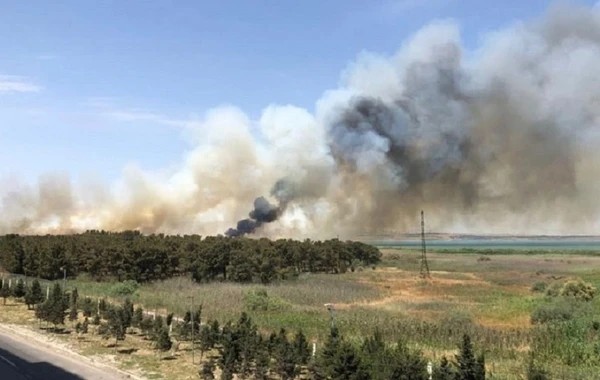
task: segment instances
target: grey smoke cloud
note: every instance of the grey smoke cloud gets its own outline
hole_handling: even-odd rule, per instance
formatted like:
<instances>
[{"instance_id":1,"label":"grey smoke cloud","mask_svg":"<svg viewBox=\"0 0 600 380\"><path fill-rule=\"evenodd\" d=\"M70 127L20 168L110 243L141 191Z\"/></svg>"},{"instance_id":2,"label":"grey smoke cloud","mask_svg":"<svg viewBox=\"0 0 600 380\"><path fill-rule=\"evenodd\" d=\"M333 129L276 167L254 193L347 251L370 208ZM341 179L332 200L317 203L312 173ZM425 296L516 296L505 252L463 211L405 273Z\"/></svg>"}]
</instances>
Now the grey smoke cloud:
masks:
<instances>
[{"instance_id":1,"label":"grey smoke cloud","mask_svg":"<svg viewBox=\"0 0 600 380\"><path fill-rule=\"evenodd\" d=\"M419 210L426 209L431 230L500 233L595 233L600 225L600 209L596 199L600 186L600 45L600 12L593 8L571 5L552 6L542 17L491 33L475 53L463 49L458 26L450 22L433 22L405 41L396 56L388 57L365 53L343 73L342 86L319 99L315 115L296 106L269 106L257 122L262 136L257 140L250 131L252 123L244 113L232 107L213 110L206 115L202 128L211 131L174 172L157 174L128 168L120 185L101 197L87 199L67 180L40 181L38 186L7 192L2 199L0 232L51 232L89 228L123 229L134 228L147 232L184 232L242 234L253 233L272 236L315 237L416 230Z\"/></svg>"}]
</instances>

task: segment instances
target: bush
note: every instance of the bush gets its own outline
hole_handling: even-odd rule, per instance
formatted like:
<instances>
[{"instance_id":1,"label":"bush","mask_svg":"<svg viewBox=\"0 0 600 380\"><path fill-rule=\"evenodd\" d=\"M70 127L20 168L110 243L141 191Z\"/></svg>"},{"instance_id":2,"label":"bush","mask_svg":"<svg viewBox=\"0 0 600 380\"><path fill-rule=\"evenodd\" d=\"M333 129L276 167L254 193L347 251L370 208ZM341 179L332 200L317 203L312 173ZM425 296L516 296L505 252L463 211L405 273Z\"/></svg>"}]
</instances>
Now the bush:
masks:
<instances>
[{"instance_id":1,"label":"bush","mask_svg":"<svg viewBox=\"0 0 600 380\"><path fill-rule=\"evenodd\" d=\"M558 297L562 286L563 285L559 282L555 282L548 286L547 285L546 291L546 295L550 297Z\"/></svg>"},{"instance_id":2,"label":"bush","mask_svg":"<svg viewBox=\"0 0 600 380\"><path fill-rule=\"evenodd\" d=\"M244 299L246 308L251 311L281 311L286 309L290 307L290 304L279 298L275 297L270 297L265 289L260 289L252 291L245 294Z\"/></svg>"},{"instance_id":3,"label":"bush","mask_svg":"<svg viewBox=\"0 0 600 380\"><path fill-rule=\"evenodd\" d=\"M572 319L575 313L575 309L573 304L567 300L560 300L562 301L541 305L534 309L531 315L531 324L541 324L557 322L567 321Z\"/></svg>"},{"instance_id":4,"label":"bush","mask_svg":"<svg viewBox=\"0 0 600 380\"><path fill-rule=\"evenodd\" d=\"M539 281L535 283L534 283L531 288L531 291L535 293L542 293L546 290L547 286L547 283L543 281Z\"/></svg>"},{"instance_id":5,"label":"bush","mask_svg":"<svg viewBox=\"0 0 600 380\"><path fill-rule=\"evenodd\" d=\"M571 297L581 301L591 301L594 297L595 291L596 289L589 283L587 283L580 279L576 280L571 280L564 283L559 291L559 295L565 297Z\"/></svg>"},{"instance_id":6,"label":"bush","mask_svg":"<svg viewBox=\"0 0 600 380\"><path fill-rule=\"evenodd\" d=\"M130 296L134 295L137 291L139 287L139 285L136 281L132 280L127 280L116 284L112 286L110 291L112 295L119 297L123 297Z\"/></svg>"}]
</instances>

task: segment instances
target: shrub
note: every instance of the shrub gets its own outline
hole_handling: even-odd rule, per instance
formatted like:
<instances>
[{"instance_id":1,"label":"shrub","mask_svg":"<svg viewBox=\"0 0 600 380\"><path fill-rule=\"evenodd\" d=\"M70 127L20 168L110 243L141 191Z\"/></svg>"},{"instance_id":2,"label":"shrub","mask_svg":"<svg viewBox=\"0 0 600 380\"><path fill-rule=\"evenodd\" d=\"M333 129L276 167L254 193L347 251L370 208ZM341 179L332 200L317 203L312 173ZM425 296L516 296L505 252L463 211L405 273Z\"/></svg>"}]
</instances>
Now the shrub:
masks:
<instances>
[{"instance_id":1,"label":"shrub","mask_svg":"<svg viewBox=\"0 0 600 380\"><path fill-rule=\"evenodd\" d=\"M112 286L110 291L112 295L119 297L123 297L130 296L134 295L137 291L139 287L139 285L136 281L132 280L127 280L116 284Z\"/></svg>"},{"instance_id":2,"label":"shrub","mask_svg":"<svg viewBox=\"0 0 600 380\"><path fill-rule=\"evenodd\" d=\"M548 286L547 285L546 291L546 295L550 297L555 297L559 296L560 290L562 286L563 285L559 282L555 282Z\"/></svg>"},{"instance_id":3,"label":"shrub","mask_svg":"<svg viewBox=\"0 0 600 380\"><path fill-rule=\"evenodd\" d=\"M594 297L595 291L596 289L589 283L587 283L580 279L576 280L571 280L564 283L559 291L559 295L566 297L571 297L581 301L591 301Z\"/></svg>"},{"instance_id":4,"label":"shrub","mask_svg":"<svg viewBox=\"0 0 600 380\"><path fill-rule=\"evenodd\" d=\"M266 290L262 289L257 290L246 293L244 297L245 305L248 310L255 311L281 311L286 309L291 305L283 300L277 297L273 297L269 296Z\"/></svg>"},{"instance_id":5,"label":"shrub","mask_svg":"<svg viewBox=\"0 0 600 380\"><path fill-rule=\"evenodd\" d=\"M567 300L560 300L562 301L541 305L534 309L531 315L531 324L542 324L556 322L567 321L572 319L575 312L573 304Z\"/></svg>"},{"instance_id":6,"label":"shrub","mask_svg":"<svg viewBox=\"0 0 600 380\"><path fill-rule=\"evenodd\" d=\"M534 283L531 288L531 291L535 293L542 293L546 290L547 286L547 283L543 281L539 281L535 283Z\"/></svg>"}]
</instances>

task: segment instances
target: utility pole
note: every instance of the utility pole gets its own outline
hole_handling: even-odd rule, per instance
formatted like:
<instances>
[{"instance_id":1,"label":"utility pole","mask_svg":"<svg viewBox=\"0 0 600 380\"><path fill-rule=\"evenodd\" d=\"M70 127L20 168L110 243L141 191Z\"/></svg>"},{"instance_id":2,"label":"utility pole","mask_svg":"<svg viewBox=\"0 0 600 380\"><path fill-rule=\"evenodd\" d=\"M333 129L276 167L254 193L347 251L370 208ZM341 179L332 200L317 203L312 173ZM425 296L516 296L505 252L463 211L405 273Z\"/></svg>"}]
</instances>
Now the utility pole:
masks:
<instances>
[{"instance_id":1,"label":"utility pole","mask_svg":"<svg viewBox=\"0 0 600 380\"><path fill-rule=\"evenodd\" d=\"M192 335L191 339L192 351L192 364L195 364L195 353L194 349L195 345L194 334L194 325L195 321L194 314L194 297L192 294L191 299L191 325L191 331Z\"/></svg>"},{"instance_id":2,"label":"utility pole","mask_svg":"<svg viewBox=\"0 0 600 380\"><path fill-rule=\"evenodd\" d=\"M421 261L420 276L423 278L430 278L429 266L428 265L426 254L425 230L425 228L424 213L425 212L421 211L421 228L422 250Z\"/></svg>"}]
</instances>

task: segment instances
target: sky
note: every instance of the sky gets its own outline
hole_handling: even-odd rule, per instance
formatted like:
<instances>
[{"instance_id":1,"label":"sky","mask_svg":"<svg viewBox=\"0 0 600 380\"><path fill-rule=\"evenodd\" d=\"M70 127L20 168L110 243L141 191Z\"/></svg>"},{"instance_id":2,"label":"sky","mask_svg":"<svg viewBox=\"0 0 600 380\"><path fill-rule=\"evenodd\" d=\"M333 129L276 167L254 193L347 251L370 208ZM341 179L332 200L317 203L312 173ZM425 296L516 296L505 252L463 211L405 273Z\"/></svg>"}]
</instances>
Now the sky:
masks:
<instances>
[{"instance_id":1,"label":"sky","mask_svg":"<svg viewBox=\"0 0 600 380\"><path fill-rule=\"evenodd\" d=\"M475 49L486 32L540 15L553 2L538 0L315 0L293 1L269 0L256 1L238 0L206 1L180 0L176 2L139 0L69 1L4 1L0 18L0 179L18 177L31 182L44 172L64 173L75 179L83 177L110 180L118 178L124 167L132 163L146 170L159 170L176 164L191 146L189 132L210 108L230 104L239 107L252 118L257 118L268 104L292 104L312 110L324 91L337 87L342 72L361 52L368 51L392 55L406 38L432 20L452 18L460 23L465 46ZM591 4L595 2L582 0L577 3Z\"/></svg>"}]
</instances>

